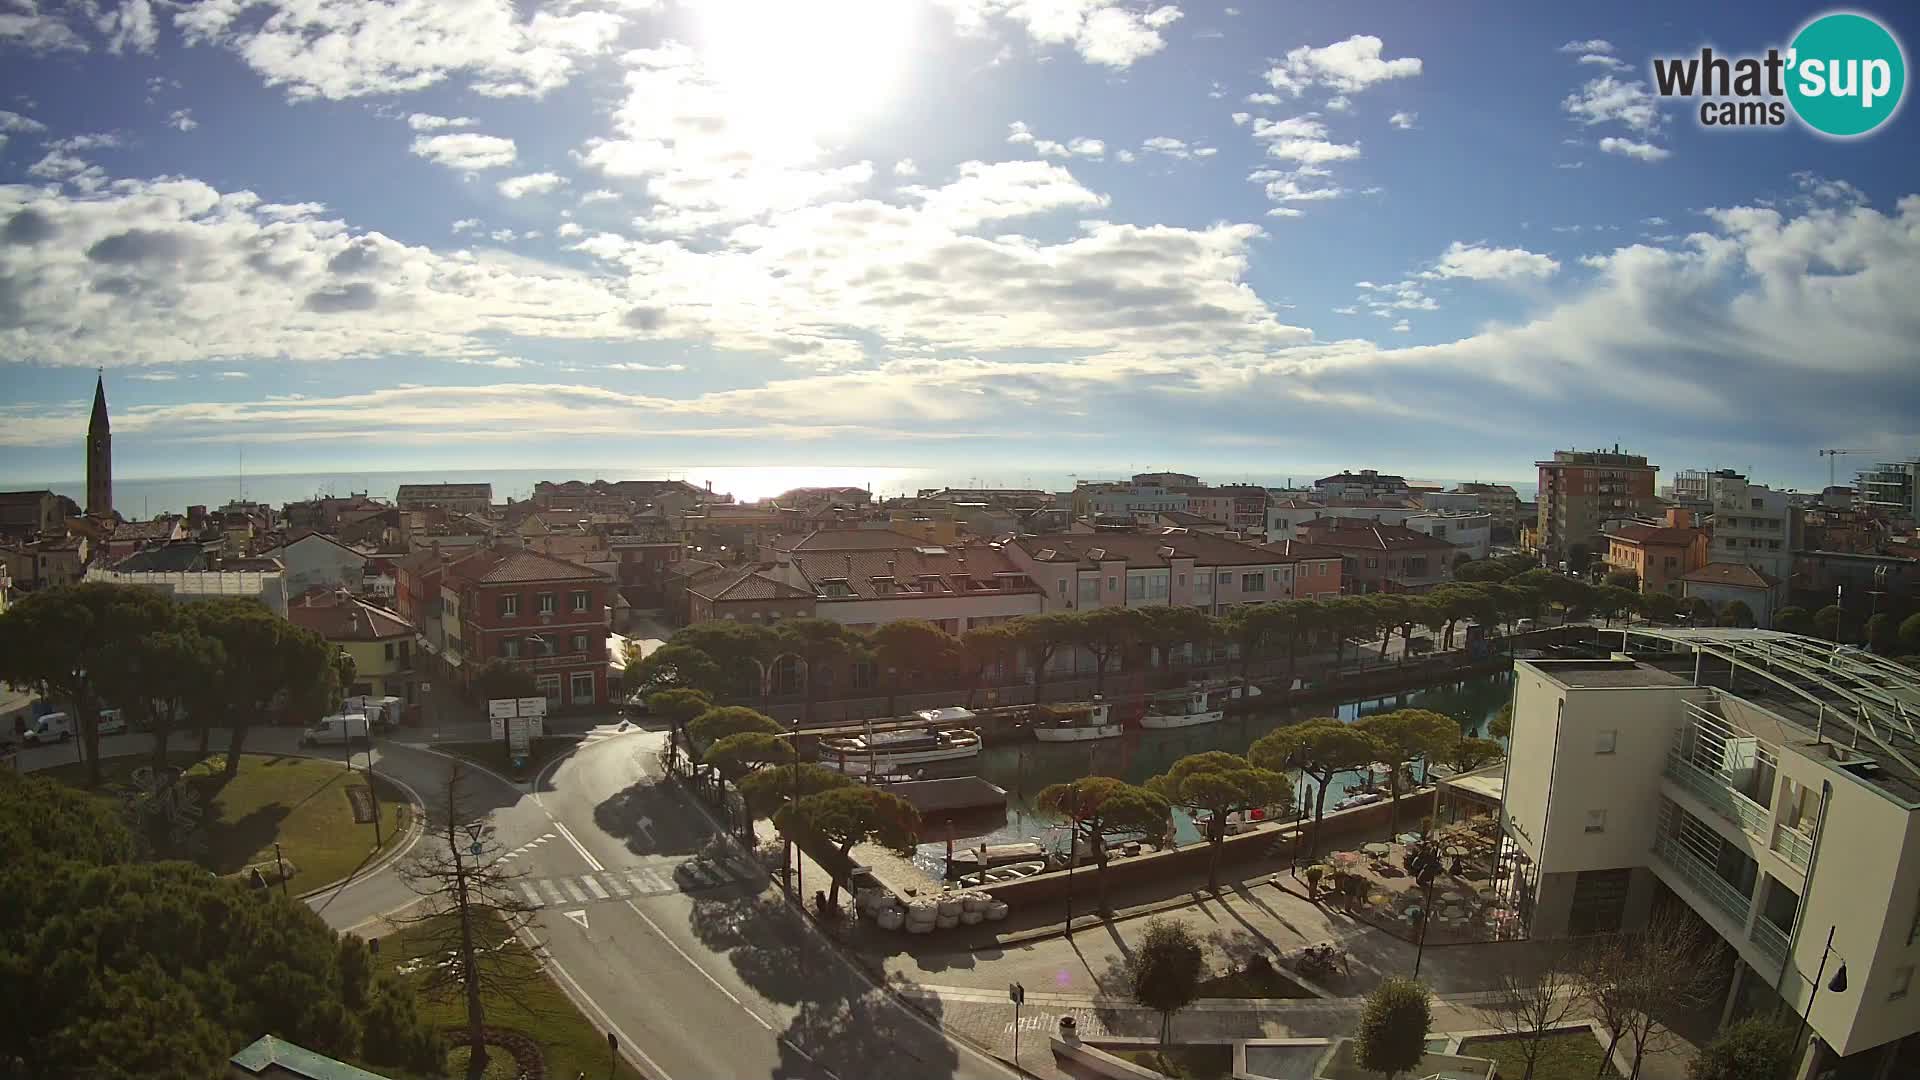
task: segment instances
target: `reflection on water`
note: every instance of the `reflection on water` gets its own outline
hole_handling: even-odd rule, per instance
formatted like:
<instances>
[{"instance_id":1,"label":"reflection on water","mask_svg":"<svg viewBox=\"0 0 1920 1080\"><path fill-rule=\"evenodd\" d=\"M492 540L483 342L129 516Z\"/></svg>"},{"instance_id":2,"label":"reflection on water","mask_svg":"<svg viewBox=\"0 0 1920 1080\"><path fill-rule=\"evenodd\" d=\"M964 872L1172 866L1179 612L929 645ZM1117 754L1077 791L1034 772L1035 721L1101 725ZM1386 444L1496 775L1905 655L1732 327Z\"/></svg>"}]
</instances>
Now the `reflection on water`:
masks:
<instances>
[{"instance_id":1,"label":"reflection on water","mask_svg":"<svg viewBox=\"0 0 1920 1080\"><path fill-rule=\"evenodd\" d=\"M1467 735L1482 735L1486 724L1511 697L1511 670L1461 682L1334 706L1322 705L1231 715L1215 724L1183 729L1149 731L1130 728L1121 737L1084 743L1025 742L988 748L970 764L977 774L1008 791L1008 806L1004 820L952 822L954 839L962 846L1036 841L1053 850L1065 850L1065 828L1033 811L1033 796L1047 786L1089 775L1112 775L1136 784L1166 771L1181 757L1215 749L1243 754L1256 739L1290 722L1332 715L1348 723L1361 716L1404 708L1428 709L1457 719ZM914 863L937 877L943 871L947 821L928 820L922 834L934 842L921 845ZM1200 838L1189 815L1175 811L1176 837L1182 844ZM1336 778L1329 793L1329 806L1363 778L1353 775ZM1296 791L1313 786L1295 775Z\"/></svg>"}]
</instances>

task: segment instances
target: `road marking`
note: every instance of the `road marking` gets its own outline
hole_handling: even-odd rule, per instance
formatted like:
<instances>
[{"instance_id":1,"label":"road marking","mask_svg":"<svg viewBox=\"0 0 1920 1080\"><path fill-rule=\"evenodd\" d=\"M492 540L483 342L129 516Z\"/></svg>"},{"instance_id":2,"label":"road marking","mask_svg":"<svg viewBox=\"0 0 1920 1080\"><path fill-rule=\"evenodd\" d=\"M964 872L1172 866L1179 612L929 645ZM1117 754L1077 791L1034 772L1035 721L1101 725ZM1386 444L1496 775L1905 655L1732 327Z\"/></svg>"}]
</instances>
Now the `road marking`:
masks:
<instances>
[{"instance_id":1,"label":"road marking","mask_svg":"<svg viewBox=\"0 0 1920 1080\"><path fill-rule=\"evenodd\" d=\"M622 1052L637 1056L648 1074L656 1080L672 1080L671 1076L661 1067L628 1035L618 1027L602 1007L592 999L563 966L549 954L542 956L542 963L560 977L564 992L578 1004L598 1018L605 1030L610 1031L619 1038ZM518 932L518 936L531 950L536 943L530 932L523 927Z\"/></svg>"},{"instance_id":2,"label":"road marking","mask_svg":"<svg viewBox=\"0 0 1920 1080\"><path fill-rule=\"evenodd\" d=\"M533 885L524 881L519 883L519 887L529 904L536 907L543 906L543 901Z\"/></svg>"},{"instance_id":3,"label":"road marking","mask_svg":"<svg viewBox=\"0 0 1920 1080\"><path fill-rule=\"evenodd\" d=\"M571 910L563 913L566 917L575 922L584 930L588 927L587 913L583 910Z\"/></svg>"},{"instance_id":4,"label":"road marking","mask_svg":"<svg viewBox=\"0 0 1920 1080\"><path fill-rule=\"evenodd\" d=\"M556 829L563 838L568 841L588 864L591 870L600 871L605 868L578 840L574 835L564 824L555 819L553 823Z\"/></svg>"},{"instance_id":5,"label":"road marking","mask_svg":"<svg viewBox=\"0 0 1920 1080\"><path fill-rule=\"evenodd\" d=\"M598 879L590 875L582 875L581 880L598 899L604 900L610 897L608 890L604 887Z\"/></svg>"},{"instance_id":6,"label":"road marking","mask_svg":"<svg viewBox=\"0 0 1920 1080\"><path fill-rule=\"evenodd\" d=\"M637 891L644 893L651 893L665 891L670 891L670 885L659 878L658 874L649 869L643 868L630 872L626 875Z\"/></svg>"},{"instance_id":7,"label":"road marking","mask_svg":"<svg viewBox=\"0 0 1920 1080\"><path fill-rule=\"evenodd\" d=\"M612 888L619 897L624 898L631 894L631 889L618 875L612 872L607 872L605 876L607 884Z\"/></svg>"},{"instance_id":8,"label":"road marking","mask_svg":"<svg viewBox=\"0 0 1920 1080\"><path fill-rule=\"evenodd\" d=\"M538 883L542 891L546 894L549 903L556 904L565 903L565 898L551 880L543 880Z\"/></svg>"},{"instance_id":9,"label":"road marking","mask_svg":"<svg viewBox=\"0 0 1920 1080\"><path fill-rule=\"evenodd\" d=\"M570 894L574 901L583 903L587 901L587 897L584 891L570 879L561 879L561 883L565 888L568 894Z\"/></svg>"},{"instance_id":10,"label":"road marking","mask_svg":"<svg viewBox=\"0 0 1920 1080\"><path fill-rule=\"evenodd\" d=\"M735 995L674 941L665 934L661 927L650 918L629 899L626 904L654 933L662 942L666 944L688 964L725 996L750 1016L766 1030L773 1031L774 1027Z\"/></svg>"}]
</instances>

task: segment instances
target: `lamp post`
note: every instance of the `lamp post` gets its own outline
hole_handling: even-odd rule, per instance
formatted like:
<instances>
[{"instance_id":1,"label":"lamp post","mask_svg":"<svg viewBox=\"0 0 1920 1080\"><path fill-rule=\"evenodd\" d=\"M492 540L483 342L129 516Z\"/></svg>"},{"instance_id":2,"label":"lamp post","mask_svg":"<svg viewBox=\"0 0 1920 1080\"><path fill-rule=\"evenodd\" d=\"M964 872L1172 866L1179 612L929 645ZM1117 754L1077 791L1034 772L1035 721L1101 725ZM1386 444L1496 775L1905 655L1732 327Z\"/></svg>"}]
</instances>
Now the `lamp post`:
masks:
<instances>
[{"instance_id":1,"label":"lamp post","mask_svg":"<svg viewBox=\"0 0 1920 1080\"><path fill-rule=\"evenodd\" d=\"M1795 1058L1800 1053L1800 1038L1809 1033L1811 1013L1821 988L1821 982L1828 957L1832 954L1832 944L1836 927L1831 926L1813 982L1813 986L1806 1009L1802 1013L1801 1021L1793 1046ZM1834 993L1844 993L1848 986L1845 961L1843 959L1828 987Z\"/></svg>"}]
</instances>

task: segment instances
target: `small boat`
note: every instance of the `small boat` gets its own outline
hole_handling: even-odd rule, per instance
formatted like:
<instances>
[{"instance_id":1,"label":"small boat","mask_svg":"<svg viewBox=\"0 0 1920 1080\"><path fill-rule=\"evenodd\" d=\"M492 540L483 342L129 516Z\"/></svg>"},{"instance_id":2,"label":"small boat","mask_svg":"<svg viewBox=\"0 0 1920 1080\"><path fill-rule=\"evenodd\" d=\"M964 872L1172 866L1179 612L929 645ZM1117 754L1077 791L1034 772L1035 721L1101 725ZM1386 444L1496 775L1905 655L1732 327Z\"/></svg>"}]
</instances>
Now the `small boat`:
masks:
<instances>
[{"instance_id":1,"label":"small boat","mask_svg":"<svg viewBox=\"0 0 1920 1080\"><path fill-rule=\"evenodd\" d=\"M1238 678L1230 678L1221 680L1210 680L1196 684L1194 688L1206 691L1210 707L1220 707L1230 701L1237 701L1261 696L1262 692L1260 688Z\"/></svg>"},{"instance_id":2,"label":"small boat","mask_svg":"<svg viewBox=\"0 0 1920 1080\"><path fill-rule=\"evenodd\" d=\"M1033 727L1035 736L1039 741L1056 742L1085 741L1116 737L1123 733L1123 725L1113 717L1111 703L1099 700L1051 706L1038 711Z\"/></svg>"},{"instance_id":3,"label":"small boat","mask_svg":"<svg viewBox=\"0 0 1920 1080\"><path fill-rule=\"evenodd\" d=\"M1139 724L1146 729L1168 729L1190 727L1218 722L1224 715L1222 710L1210 704L1208 692L1203 689L1185 689L1153 695Z\"/></svg>"},{"instance_id":4,"label":"small boat","mask_svg":"<svg viewBox=\"0 0 1920 1080\"><path fill-rule=\"evenodd\" d=\"M888 774L911 765L967 759L978 756L982 746L981 736L976 730L939 726L973 719L975 715L966 709L948 708L914 714L928 725L923 728L868 732L862 736L826 738L819 742L820 763L851 775Z\"/></svg>"},{"instance_id":5,"label":"small boat","mask_svg":"<svg viewBox=\"0 0 1920 1080\"><path fill-rule=\"evenodd\" d=\"M1339 800L1333 805L1332 810L1339 811L1369 805L1385 801L1387 797L1383 794L1373 791L1362 791L1345 797Z\"/></svg>"},{"instance_id":6,"label":"small boat","mask_svg":"<svg viewBox=\"0 0 1920 1080\"><path fill-rule=\"evenodd\" d=\"M1033 860L991 868L987 870L966 875L958 879L957 884L964 888L978 888L1011 882L1045 872L1048 864L1043 860Z\"/></svg>"},{"instance_id":7,"label":"small boat","mask_svg":"<svg viewBox=\"0 0 1920 1080\"><path fill-rule=\"evenodd\" d=\"M1032 842L1022 842L1002 845L982 845L970 848L956 849L949 860L949 868L957 874L973 873L1019 863L1044 862L1047 854L1040 844Z\"/></svg>"}]
</instances>

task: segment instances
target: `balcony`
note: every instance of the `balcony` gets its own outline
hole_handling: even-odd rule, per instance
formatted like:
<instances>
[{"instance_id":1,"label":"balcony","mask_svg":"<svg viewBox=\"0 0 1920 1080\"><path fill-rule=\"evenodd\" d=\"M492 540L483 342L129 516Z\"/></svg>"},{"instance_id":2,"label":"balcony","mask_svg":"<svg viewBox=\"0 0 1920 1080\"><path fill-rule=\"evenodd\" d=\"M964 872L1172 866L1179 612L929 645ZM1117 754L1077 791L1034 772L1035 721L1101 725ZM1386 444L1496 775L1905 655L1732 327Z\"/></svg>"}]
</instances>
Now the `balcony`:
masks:
<instances>
[{"instance_id":1,"label":"balcony","mask_svg":"<svg viewBox=\"0 0 1920 1080\"><path fill-rule=\"evenodd\" d=\"M1784 860L1804 874L1809 870L1812 851L1812 841L1798 830L1782 825L1776 825L1773 830L1769 848Z\"/></svg>"},{"instance_id":2,"label":"balcony","mask_svg":"<svg viewBox=\"0 0 1920 1080\"><path fill-rule=\"evenodd\" d=\"M1663 834L1656 839L1654 851L1663 863L1672 869L1697 892L1716 907L1720 913L1741 927L1745 924L1752 901L1672 837Z\"/></svg>"},{"instance_id":3,"label":"balcony","mask_svg":"<svg viewBox=\"0 0 1920 1080\"><path fill-rule=\"evenodd\" d=\"M1791 946L1788 935L1763 915L1755 920L1750 935L1751 941L1776 964L1785 967Z\"/></svg>"},{"instance_id":4,"label":"balcony","mask_svg":"<svg viewBox=\"0 0 1920 1080\"><path fill-rule=\"evenodd\" d=\"M1676 751L1670 751L1665 774L1726 820L1731 822L1758 841L1765 841L1768 836L1770 815L1767 809L1733 789L1717 776L1690 763Z\"/></svg>"},{"instance_id":5,"label":"balcony","mask_svg":"<svg viewBox=\"0 0 1920 1080\"><path fill-rule=\"evenodd\" d=\"M534 672L574 668L592 664L605 664L605 657L596 657L588 653L570 653L529 657L510 657L502 658L505 663L512 667Z\"/></svg>"}]
</instances>

